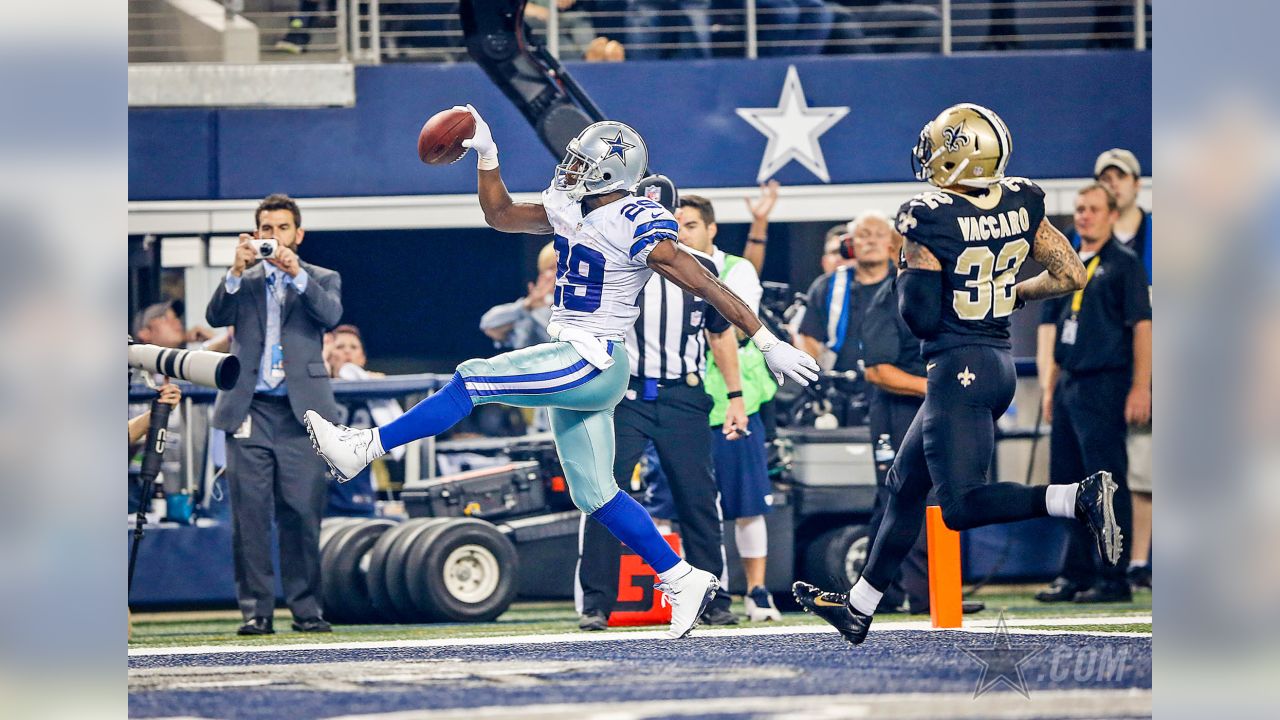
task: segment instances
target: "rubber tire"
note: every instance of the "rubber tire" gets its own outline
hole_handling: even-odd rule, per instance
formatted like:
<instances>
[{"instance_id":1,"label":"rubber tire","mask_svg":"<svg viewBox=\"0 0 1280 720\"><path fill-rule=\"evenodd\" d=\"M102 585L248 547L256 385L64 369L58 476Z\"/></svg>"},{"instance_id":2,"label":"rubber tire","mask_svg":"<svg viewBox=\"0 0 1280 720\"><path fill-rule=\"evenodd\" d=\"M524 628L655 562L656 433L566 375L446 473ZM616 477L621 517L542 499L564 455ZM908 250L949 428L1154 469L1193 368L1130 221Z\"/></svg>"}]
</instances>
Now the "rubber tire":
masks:
<instances>
[{"instance_id":1,"label":"rubber tire","mask_svg":"<svg viewBox=\"0 0 1280 720\"><path fill-rule=\"evenodd\" d=\"M418 538L449 522L450 518L423 518L406 522L405 527L396 537L393 545L386 554L383 569L382 577L386 595L399 621L405 623L418 623L431 622L432 618L417 607L409 594L405 578L407 554Z\"/></svg>"},{"instance_id":2,"label":"rubber tire","mask_svg":"<svg viewBox=\"0 0 1280 720\"><path fill-rule=\"evenodd\" d=\"M846 593L859 578L868 556L871 539L867 525L851 525L831 529L815 538L806 549L804 566L807 579L822 589ZM856 556L851 558L851 552ZM853 567L846 567L851 563Z\"/></svg>"},{"instance_id":3,"label":"rubber tire","mask_svg":"<svg viewBox=\"0 0 1280 720\"><path fill-rule=\"evenodd\" d=\"M377 612L378 617L381 621L390 623L411 622L411 618L402 616L394 604L388 591L387 570L387 559L401 538L402 533L413 531L426 522L431 522L434 518L412 519L400 524L382 534L369 553L368 571L365 577L366 587L371 603Z\"/></svg>"},{"instance_id":4,"label":"rubber tire","mask_svg":"<svg viewBox=\"0 0 1280 720\"><path fill-rule=\"evenodd\" d=\"M337 541L341 536L355 527L359 526L361 521L351 518L341 518L342 522L331 523L326 526L322 526L320 538L320 554L322 567L325 558L332 552L332 549Z\"/></svg>"},{"instance_id":5,"label":"rubber tire","mask_svg":"<svg viewBox=\"0 0 1280 720\"><path fill-rule=\"evenodd\" d=\"M322 519L321 528L319 538L319 546L322 554L325 547L331 540L338 531L351 526L363 520L363 518L340 516L342 517L330 517Z\"/></svg>"},{"instance_id":6,"label":"rubber tire","mask_svg":"<svg viewBox=\"0 0 1280 720\"><path fill-rule=\"evenodd\" d=\"M518 591L519 561L515 545L491 523L477 519L454 519L419 537L410 550L406 568L407 588L416 606L428 616L439 622L487 622L495 619L509 608ZM478 602L468 602L452 594L445 579L445 562L454 551L466 545L476 545L488 551L496 562L498 575L497 583L490 594Z\"/></svg>"},{"instance_id":7,"label":"rubber tire","mask_svg":"<svg viewBox=\"0 0 1280 720\"><path fill-rule=\"evenodd\" d=\"M349 624L377 622L379 615L370 600L361 563L380 536L397 525L394 521L383 519L370 519L343 528L334 536L322 557L322 595L326 618L332 622Z\"/></svg>"}]
</instances>

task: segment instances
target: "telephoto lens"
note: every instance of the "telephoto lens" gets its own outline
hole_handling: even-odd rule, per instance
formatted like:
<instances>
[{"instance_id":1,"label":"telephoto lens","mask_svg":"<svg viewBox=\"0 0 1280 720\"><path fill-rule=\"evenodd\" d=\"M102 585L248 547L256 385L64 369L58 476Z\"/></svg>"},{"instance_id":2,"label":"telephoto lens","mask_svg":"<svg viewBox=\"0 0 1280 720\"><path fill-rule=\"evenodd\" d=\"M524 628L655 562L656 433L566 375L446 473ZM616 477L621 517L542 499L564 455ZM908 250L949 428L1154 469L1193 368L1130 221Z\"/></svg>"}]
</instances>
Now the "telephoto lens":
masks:
<instances>
[{"instance_id":1,"label":"telephoto lens","mask_svg":"<svg viewBox=\"0 0 1280 720\"><path fill-rule=\"evenodd\" d=\"M129 341L129 365L173 378L221 390L228 390L234 387L240 372L240 361L233 355L217 352L176 349L135 342Z\"/></svg>"}]
</instances>

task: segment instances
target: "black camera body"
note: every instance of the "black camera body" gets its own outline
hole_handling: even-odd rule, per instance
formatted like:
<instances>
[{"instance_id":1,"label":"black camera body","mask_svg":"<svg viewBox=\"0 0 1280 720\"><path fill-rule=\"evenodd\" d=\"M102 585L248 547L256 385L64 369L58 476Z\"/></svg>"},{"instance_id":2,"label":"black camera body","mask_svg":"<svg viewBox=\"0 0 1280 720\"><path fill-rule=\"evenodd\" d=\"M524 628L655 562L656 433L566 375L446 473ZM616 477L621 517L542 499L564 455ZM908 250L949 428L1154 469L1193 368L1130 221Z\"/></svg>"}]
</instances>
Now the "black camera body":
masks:
<instances>
[{"instance_id":1,"label":"black camera body","mask_svg":"<svg viewBox=\"0 0 1280 720\"><path fill-rule=\"evenodd\" d=\"M803 294L792 292L790 285L782 282L762 281L762 292L761 307L775 314L780 318L789 320L799 306L804 306L806 298Z\"/></svg>"}]
</instances>

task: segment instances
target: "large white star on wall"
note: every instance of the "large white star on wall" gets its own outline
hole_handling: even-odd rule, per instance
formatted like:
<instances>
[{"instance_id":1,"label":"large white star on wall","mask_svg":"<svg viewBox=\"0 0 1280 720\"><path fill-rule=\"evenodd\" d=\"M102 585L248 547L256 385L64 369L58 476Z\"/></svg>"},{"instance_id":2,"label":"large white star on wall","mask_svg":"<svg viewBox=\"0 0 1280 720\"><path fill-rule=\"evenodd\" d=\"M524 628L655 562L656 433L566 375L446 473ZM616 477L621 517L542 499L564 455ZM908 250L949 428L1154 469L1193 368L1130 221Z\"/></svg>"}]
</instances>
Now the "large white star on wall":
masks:
<instances>
[{"instance_id":1,"label":"large white star on wall","mask_svg":"<svg viewBox=\"0 0 1280 720\"><path fill-rule=\"evenodd\" d=\"M757 182L763 182L792 160L797 161L824 182L831 182L819 140L821 136L849 112L850 107L808 107L795 65L789 66L777 108L737 108L736 113L769 139L757 174Z\"/></svg>"}]
</instances>

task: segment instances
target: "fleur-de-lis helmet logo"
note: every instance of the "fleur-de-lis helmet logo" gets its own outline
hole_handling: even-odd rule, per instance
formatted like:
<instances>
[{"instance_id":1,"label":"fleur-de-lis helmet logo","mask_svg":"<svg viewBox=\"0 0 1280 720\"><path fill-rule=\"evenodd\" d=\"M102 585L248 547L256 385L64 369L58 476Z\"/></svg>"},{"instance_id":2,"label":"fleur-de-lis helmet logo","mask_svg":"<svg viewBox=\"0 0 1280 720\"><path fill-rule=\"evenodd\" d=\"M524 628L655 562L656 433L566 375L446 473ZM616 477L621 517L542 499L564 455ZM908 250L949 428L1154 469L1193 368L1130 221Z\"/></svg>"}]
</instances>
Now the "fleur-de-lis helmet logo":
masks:
<instances>
[{"instance_id":1,"label":"fleur-de-lis helmet logo","mask_svg":"<svg viewBox=\"0 0 1280 720\"><path fill-rule=\"evenodd\" d=\"M954 152L963 146L968 146L971 142L971 138L965 127L965 121L961 119L961 122L956 125L944 127L943 134L944 148L946 152Z\"/></svg>"}]
</instances>

